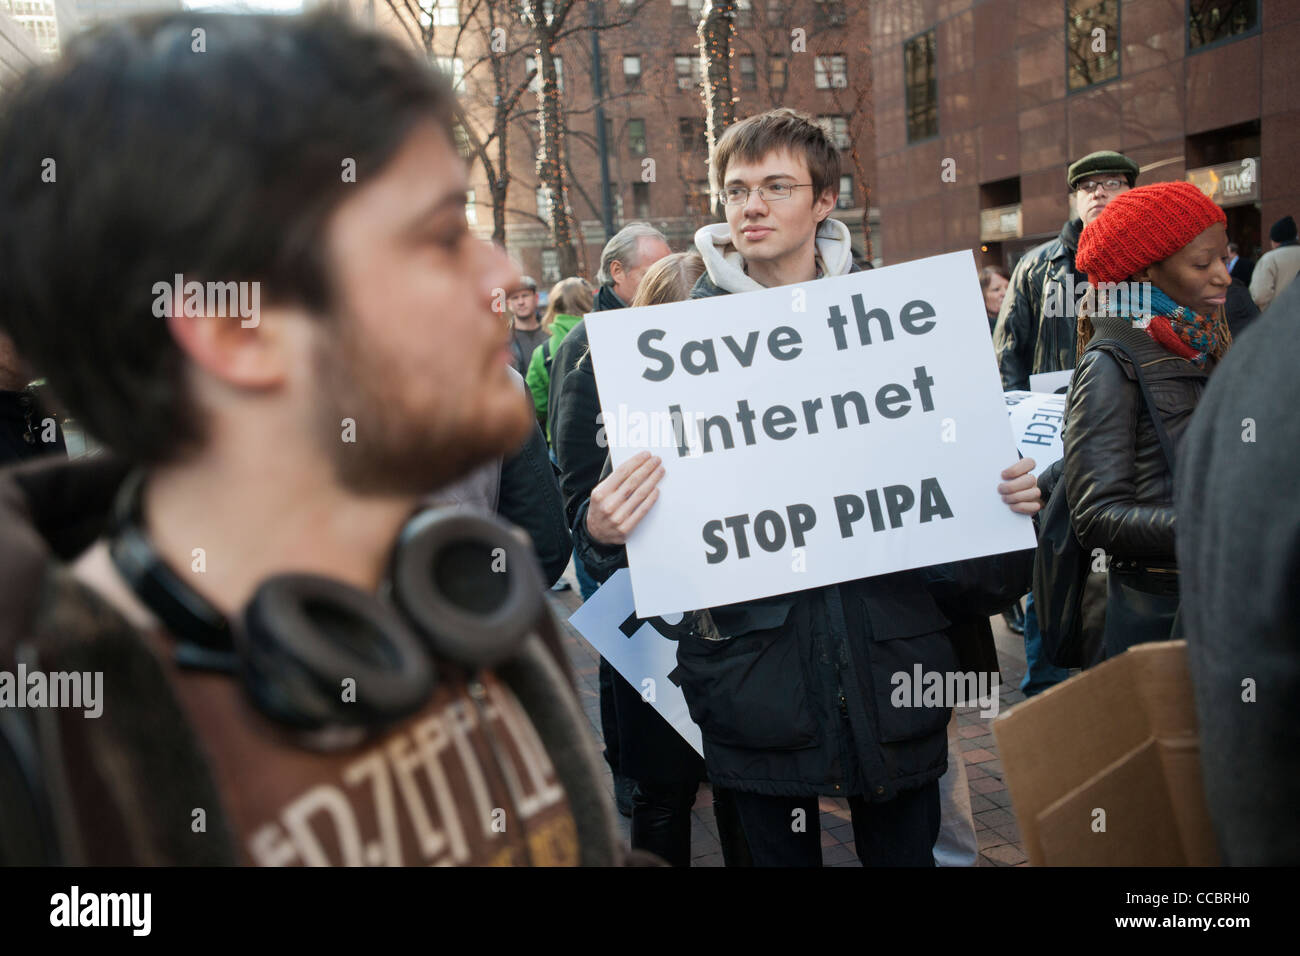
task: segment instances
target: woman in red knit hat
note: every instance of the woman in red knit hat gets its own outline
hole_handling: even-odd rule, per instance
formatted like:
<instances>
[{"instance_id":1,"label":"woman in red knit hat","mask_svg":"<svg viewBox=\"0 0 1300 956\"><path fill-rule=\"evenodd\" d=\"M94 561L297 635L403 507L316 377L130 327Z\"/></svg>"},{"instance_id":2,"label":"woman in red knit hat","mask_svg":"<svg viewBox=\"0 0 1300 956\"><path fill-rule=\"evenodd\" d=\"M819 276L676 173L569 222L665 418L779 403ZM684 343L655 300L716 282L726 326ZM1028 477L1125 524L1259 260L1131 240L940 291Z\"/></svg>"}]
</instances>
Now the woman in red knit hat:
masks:
<instances>
[{"instance_id":1,"label":"woman in red knit hat","mask_svg":"<svg viewBox=\"0 0 1300 956\"><path fill-rule=\"evenodd\" d=\"M1074 533L1086 551L1110 558L1103 655L1110 658L1137 643L1171 638L1178 602L1173 477L1180 441L1210 374L1232 341L1222 310L1230 284L1225 213L1191 183L1179 182L1143 186L1118 196L1081 234L1076 261L1093 285L1079 320L1078 361L1068 399L1064 437L1064 481Z\"/></svg>"}]
</instances>

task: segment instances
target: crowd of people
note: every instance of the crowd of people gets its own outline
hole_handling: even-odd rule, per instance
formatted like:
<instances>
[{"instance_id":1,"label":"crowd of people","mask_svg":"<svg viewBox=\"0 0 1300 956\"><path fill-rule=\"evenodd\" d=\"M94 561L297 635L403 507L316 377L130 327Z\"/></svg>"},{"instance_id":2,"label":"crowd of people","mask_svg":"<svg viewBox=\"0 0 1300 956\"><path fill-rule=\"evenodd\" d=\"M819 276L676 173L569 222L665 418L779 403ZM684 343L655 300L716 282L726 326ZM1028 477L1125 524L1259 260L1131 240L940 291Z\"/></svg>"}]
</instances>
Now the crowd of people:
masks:
<instances>
[{"instance_id":1,"label":"crowd of people","mask_svg":"<svg viewBox=\"0 0 1300 956\"><path fill-rule=\"evenodd\" d=\"M709 167L724 215L678 251L649 223L627 225L605 245L596 278L563 277L539 310L537 283L466 227L464 164L454 148L454 94L396 43L328 14L292 19L191 14L125 20L22 79L0 106L0 325L13 348L0 351L19 449L57 450L25 385L36 374L107 453L79 460L49 454L0 474L0 669L105 675L103 716L33 707L0 722L0 861L89 863L690 865L691 809L707 781L727 866L820 866L819 797L847 799L858 857L868 866L973 865L979 856L953 706L893 707L890 676L902 671L998 673L991 618L1002 612L1025 636L1027 696L1068 678L1044 589L1075 587L1082 595L1085 668L1149 641L1187 638L1203 735L1206 792L1226 863L1300 860L1294 814L1300 501L1291 407L1300 250L1290 216L1271 229L1272 249L1252 264L1229 243L1224 212L1189 183L1138 184L1138 164L1113 150L1084 155L1064 171L1074 210L1056 239L978 277L1004 389L1028 389L1031 374L1072 369L1061 459L1037 478L1027 457L984 479L1010 511L1042 521L1053 498L1082 550L1106 555L1108 571L1093 582L1042 580L1033 549L877 576L686 613L673 627L681 688L704 741L703 758L604 660L599 671L601 730L616 793L611 801L544 593L572 565L583 600L627 562L627 540L669 487L652 448L612 465L583 315L748 292L859 272L848 226L834 218L841 153L811 116L779 108L735 122L717 142ZM159 318L152 288L170 278L260 283L262 308L252 324L178 301ZM208 30L207 55L188 53L195 23ZM39 182L45 156L59 161L57 185ZM617 838L617 811L631 816L631 847ZM1259 682L1258 703L1241 704L1245 678ZM366 174L340 183L343 156Z\"/></svg>"}]
</instances>

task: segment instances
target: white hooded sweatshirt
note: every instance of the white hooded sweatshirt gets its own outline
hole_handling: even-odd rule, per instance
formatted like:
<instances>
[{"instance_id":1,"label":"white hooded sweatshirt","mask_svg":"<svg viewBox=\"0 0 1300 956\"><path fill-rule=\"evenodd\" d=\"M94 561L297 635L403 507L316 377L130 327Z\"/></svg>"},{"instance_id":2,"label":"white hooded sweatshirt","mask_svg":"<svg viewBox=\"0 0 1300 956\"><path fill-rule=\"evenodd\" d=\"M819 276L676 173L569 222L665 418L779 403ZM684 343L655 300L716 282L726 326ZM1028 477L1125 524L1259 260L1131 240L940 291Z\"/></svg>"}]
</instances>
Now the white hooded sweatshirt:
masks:
<instances>
[{"instance_id":1,"label":"white hooded sweatshirt","mask_svg":"<svg viewBox=\"0 0 1300 956\"><path fill-rule=\"evenodd\" d=\"M695 245L703 258L707 273L714 284L730 293L739 293L765 288L746 273L743 258L731 242L730 229L728 223L715 223L702 227L695 235ZM850 229L838 219L826 218L818 228L816 239L816 254L823 276L837 276L849 273L853 264Z\"/></svg>"}]
</instances>

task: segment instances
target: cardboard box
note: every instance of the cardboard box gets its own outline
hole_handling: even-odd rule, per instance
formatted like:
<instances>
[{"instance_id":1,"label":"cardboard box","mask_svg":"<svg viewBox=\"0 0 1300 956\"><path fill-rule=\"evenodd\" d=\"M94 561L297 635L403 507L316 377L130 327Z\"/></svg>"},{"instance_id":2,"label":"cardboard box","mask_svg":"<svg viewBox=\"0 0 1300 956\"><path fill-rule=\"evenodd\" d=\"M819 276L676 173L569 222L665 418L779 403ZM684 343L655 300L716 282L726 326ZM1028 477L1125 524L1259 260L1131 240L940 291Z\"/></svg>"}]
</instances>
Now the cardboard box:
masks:
<instances>
[{"instance_id":1,"label":"cardboard box","mask_svg":"<svg viewBox=\"0 0 1300 956\"><path fill-rule=\"evenodd\" d=\"M992 724L1025 851L1032 865L1137 866L1217 865L1219 860L1200 775L1199 738L1184 641L1140 645L1010 709Z\"/></svg>"}]
</instances>

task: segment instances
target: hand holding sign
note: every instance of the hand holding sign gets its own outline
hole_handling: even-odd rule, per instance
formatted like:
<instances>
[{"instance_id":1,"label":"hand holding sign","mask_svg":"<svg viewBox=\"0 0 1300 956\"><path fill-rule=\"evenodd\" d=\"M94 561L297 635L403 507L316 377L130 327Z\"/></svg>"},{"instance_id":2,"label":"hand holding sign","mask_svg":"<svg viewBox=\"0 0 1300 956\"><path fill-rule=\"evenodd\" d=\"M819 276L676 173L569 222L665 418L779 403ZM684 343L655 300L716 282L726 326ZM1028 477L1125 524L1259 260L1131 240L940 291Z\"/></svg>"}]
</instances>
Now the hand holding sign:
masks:
<instances>
[{"instance_id":1,"label":"hand holding sign","mask_svg":"<svg viewBox=\"0 0 1300 956\"><path fill-rule=\"evenodd\" d=\"M607 545L622 545L649 509L653 506L659 495L657 485L665 472L660 459L646 451L641 451L620 465L593 489L586 519L588 532L595 541Z\"/></svg>"},{"instance_id":2,"label":"hand holding sign","mask_svg":"<svg viewBox=\"0 0 1300 956\"><path fill-rule=\"evenodd\" d=\"M1041 509L1041 493L1034 474L1036 463L1033 458L1024 458L1002 472L1001 476L1005 481L998 485L998 491L1004 501L1014 512L1032 516Z\"/></svg>"}]
</instances>

